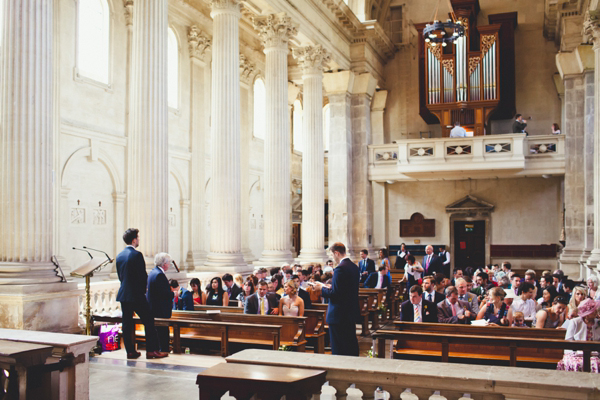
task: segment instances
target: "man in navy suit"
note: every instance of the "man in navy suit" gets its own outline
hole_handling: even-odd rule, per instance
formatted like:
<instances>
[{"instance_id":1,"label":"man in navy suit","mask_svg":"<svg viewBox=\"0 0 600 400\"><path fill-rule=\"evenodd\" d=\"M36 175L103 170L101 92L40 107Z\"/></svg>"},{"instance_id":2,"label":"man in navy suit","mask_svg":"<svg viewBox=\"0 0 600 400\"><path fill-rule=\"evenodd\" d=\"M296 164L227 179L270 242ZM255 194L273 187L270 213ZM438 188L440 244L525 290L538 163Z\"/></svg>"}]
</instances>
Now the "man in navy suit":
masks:
<instances>
[{"instance_id":1,"label":"man in navy suit","mask_svg":"<svg viewBox=\"0 0 600 400\"><path fill-rule=\"evenodd\" d=\"M434 275L438 273L443 273L443 260L438 256L433 253L433 246L429 245L426 248L426 254L423 260L422 266L425 271L425 275Z\"/></svg>"},{"instance_id":2,"label":"man in navy suit","mask_svg":"<svg viewBox=\"0 0 600 400\"><path fill-rule=\"evenodd\" d=\"M423 293L421 286L417 285L412 285L409 291L409 299L401 304L401 321L412 322L438 323L437 311L437 305L424 299L422 295Z\"/></svg>"},{"instance_id":3,"label":"man in navy suit","mask_svg":"<svg viewBox=\"0 0 600 400\"><path fill-rule=\"evenodd\" d=\"M268 286L267 282L263 280L258 283L256 292L247 298L244 310L244 314L278 315L279 310L279 305L276 299L276 295L273 293L268 293Z\"/></svg>"},{"instance_id":4,"label":"man in navy suit","mask_svg":"<svg viewBox=\"0 0 600 400\"><path fill-rule=\"evenodd\" d=\"M338 242L329 247L337 266L334 270L331 286L317 282L316 285L322 287L321 296L329 299L326 321L329 325L331 349L333 355L340 355L359 356L359 349L356 334L356 322L360 314L358 301L359 281L359 268L346 255L346 249L344 244Z\"/></svg>"},{"instance_id":5,"label":"man in navy suit","mask_svg":"<svg viewBox=\"0 0 600 400\"><path fill-rule=\"evenodd\" d=\"M146 295L152 314L154 318L171 318L172 312L172 307L174 295L165 273L169 268L172 263L172 259L170 255L166 253L158 253L155 257L155 267L148 276L148 290ZM169 327L156 327L159 344L161 352L169 353Z\"/></svg>"},{"instance_id":6,"label":"man in navy suit","mask_svg":"<svg viewBox=\"0 0 600 400\"><path fill-rule=\"evenodd\" d=\"M365 282L372 273L376 272L374 260L368 258L368 249L364 249L360 251L361 262L359 260L360 276L360 282Z\"/></svg>"},{"instance_id":7,"label":"man in navy suit","mask_svg":"<svg viewBox=\"0 0 600 400\"><path fill-rule=\"evenodd\" d=\"M380 289L389 287L390 281L389 283L389 278L387 275L387 268L384 266L380 266L379 272L370 274L364 285L365 288L371 288Z\"/></svg>"},{"instance_id":8,"label":"man in navy suit","mask_svg":"<svg viewBox=\"0 0 600 400\"><path fill-rule=\"evenodd\" d=\"M173 306L173 310L195 311L194 310L193 293L180 286L177 280L171 279L169 282L171 289L174 294Z\"/></svg>"},{"instance_id":9,"label":"man in navy suit","mask_svg":"<svg viewBox=\"0 0 600 400\"><path fill-rule=\"evenodd\" d=\"M123 234L123 239L128 246L116 257L117 274L121 283L117 296L117 301L121 302L123 326L122 324L123 337L128 359L136 359L142 354L136 351L133 339L133 316L134 312L138 315L145 327L146 343L146 355L147 359L167 357L168 353L159 352L159 345L154 322L146 296L147 276L144 258L141 252L135 250L139 245L139 229L129 229Z\"/></svg>"}]
</instances>

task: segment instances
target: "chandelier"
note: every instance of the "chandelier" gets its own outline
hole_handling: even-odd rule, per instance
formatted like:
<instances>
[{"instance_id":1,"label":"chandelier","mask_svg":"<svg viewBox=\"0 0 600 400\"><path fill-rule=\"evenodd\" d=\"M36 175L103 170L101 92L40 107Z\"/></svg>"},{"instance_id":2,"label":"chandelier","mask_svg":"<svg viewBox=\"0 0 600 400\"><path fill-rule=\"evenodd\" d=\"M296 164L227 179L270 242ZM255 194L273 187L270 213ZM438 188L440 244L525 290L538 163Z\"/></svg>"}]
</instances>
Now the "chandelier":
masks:
<instances>
[{"instance_id":1,"label":"chandelier","mask_svg":"<svg viewBox=\"0 0 600 400\"><path fill-rule=\"evenodd\" d=\"M451 12L451 17L446 22L442 22L436 18L441 0L438 0L437 6L434 12L433 22L427 24L423 31L424 40L432 46L440 45L446 47L448 43L456 43L457 39L465 35L465 27L460 20L457 19L454 13L450 0L448 0Z\"/></svg>"}]
</instances>

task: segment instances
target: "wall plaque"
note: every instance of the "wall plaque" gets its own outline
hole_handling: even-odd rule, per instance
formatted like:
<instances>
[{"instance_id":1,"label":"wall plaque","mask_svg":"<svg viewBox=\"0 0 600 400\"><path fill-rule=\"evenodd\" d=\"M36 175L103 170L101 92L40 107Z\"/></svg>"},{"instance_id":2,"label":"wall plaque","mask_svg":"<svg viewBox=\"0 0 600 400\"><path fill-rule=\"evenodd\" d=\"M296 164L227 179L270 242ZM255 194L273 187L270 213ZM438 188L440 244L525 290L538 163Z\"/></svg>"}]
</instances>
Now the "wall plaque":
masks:
<instances>
[{"instance_id":1,"label":"wall plaque","mask_svg":"<svg viewBox=\"0 0 600 400\"><path fill-rule=\"evenodd\" d=\"M435 219L425 219L423 215L419 213L414 213L409 220L400 220L400 237L435 237Z\"/></svg>"}]
</instances>

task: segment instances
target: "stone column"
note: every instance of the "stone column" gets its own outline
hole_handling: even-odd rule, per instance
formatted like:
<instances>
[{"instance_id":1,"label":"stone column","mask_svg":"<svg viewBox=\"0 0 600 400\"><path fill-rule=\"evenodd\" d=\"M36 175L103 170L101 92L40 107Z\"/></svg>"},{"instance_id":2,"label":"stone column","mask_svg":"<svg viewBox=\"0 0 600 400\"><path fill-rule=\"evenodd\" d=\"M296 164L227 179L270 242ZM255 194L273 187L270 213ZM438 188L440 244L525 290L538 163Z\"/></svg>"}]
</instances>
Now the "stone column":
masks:
<instances>
[{"instance_id":1,"label":"stone column","mask_svg":"<svg viewBox=\"0 0 600 400\"><path fill-rule=\"evenodd\" d=\"M186 262L188 266L187 271L193 271L202 266L206 260L206 249L204 244L206 240L204 233L205 221L204 209L205 205L206 159L206 136L210 131L209 118L210 100L205 79L205 69L209 67L211 40L196 26L192 26L188 33L188 47L190 59L190 125L191 147L191 188L190 211L191 223L188 230L185 234L190 236L190 250L187 255Z\"/></svg>"},{"instance_id":2,"label":"stone column","mask_svg":"<svg viewBox=\"0 0 600 400\"><path fill-rule=\"evenodd\" d=\"M211 121L212 179L210 211L210 251L205 267L225 272L244 271L248 268L243 259L241 251L241 227L240 112L239 53L239 27L240 11L239 0L211 0L213 27L211 105Z\"/></svg>"},{"instance_id":3,"label":"stone column","mask_svg":"<svg viewBox=\"0 0 600 400\"><path fill-rule=\"evenodd\" d=\"M53 44L54 40L53 17L54 1L32 0L26 3L20 0L4 0L1 78L0 189L0 286L0 319L3 328L73 332L77 329L78 294L76 283L61 283L52 263L54 227L53 222L53 154L55 109Z\"/></svg>"},{"instance_id":4,"label":"stone column","mask_svg":"<svg viewBox=\"0 0 600 400\"><path fill-rule=\"evenodd\" d=\"M127 197L128 227L140 229L140 249L146 258L149 268L153 265L152 258L156 253L164 251L168 248L168 118L167 97L167 0L156 0L154 1L136 1L133 14L131 93L130 113L131 129L129 133L128 154L128 190Z\"/></svg>"},{"instance_id":5,"label":"stone column","mask_svg":"<svg viewBox=\"0 0 600 400\"><path fill-rule=\"evenodd\" d=\"M586 70L584 73L584 119L583 123L584 133L583 153L584 163L584 230L583 234L584 238L584 246L580 260L582 266L586 264L594 247L594 148L594 70ZM582 278L586 276L586 274L582 274Z\"/></svg>"},{"instance_id":6,"label":"stone column","mask_svg":"<svg viewBox=\"0 0 600 400\"><path fill-rule=\"evenodd\" d=\"M352 195L353 209L353 248L356 253L361 249L368 249L370 253L373 248L373 201L371 184L368 178L368 145L372 143L371 118L371 103L377 83L375 78L370 73L364 73L356 76L352 93L352 121L353 139L352 156L353 160L352 169L353 191Z\"/></svg>"},{"instance_id":7,"label":"stone column","mask_svg":"<svg viewBox=\"0 0 600 400\"><path fill-rule=\"evenodd\" d=\"M291 186L289 151L289 125L287 108L288 94L288 77L287 66L288 44L289 39L297 34L297 30L285 13L279 13L254 18L253 23L265 47L264 52L266 56L265 84L266 90L266 128L264 144L264 250L257 264L264 265L274 265L292 261L292 255L290 250Z\"/></svg>"},{"instance_id":8,"label":"stone column","mask_svg":"<svg viewBox=\"0 0 600 400\"><path fill-rule=\"evenodd\" d=\"M387 247L388 243L387 202L386 192L387 188L386 182L378 182L372 181L371 187L373 198L373 204L378 206L373 208L373 240L374 248L378 248ZM372 144L384 144L386 141L384 129L384 115L388 92L385 90L381 90L374 93L371 109ZM375 259L375 253L370 256Z\"/></svg>"},{"instance_id":9,"label":"stone column","mask_svg":"<svg viewBox=\"0 0 600 400\"><path fill-rule=\"evenodd\" d=\"M351 70L324 74L324 84L330 104L330 129L328 163L329 163L328 174L329 224L329 244L340 242L344 243L349 250L353 250L352 234L353 222L352 203L351 199L353 194L352 163L352 151L353 147L352 134L351 91L354 84L355 75ZM350 258L355 254L349 254Z\"/></svg>"},{"instance_id":10,"label":"stone column","mask_svg":"<svg viewBox=\"0 0 600 400\"><path fill-rule=\"evenodd\" d=\"M305 263L327 261L327 255L325 251L324 228L324 222L325 180L323 132L323 70L331 57L321 45L293 49L293 56L298 60L303 72L303 139L302 170L302 192L303 196L302 213L301 249L298 261Z\"/></svg>"},{"instance_id":11,"label":"stone column","mask_svg":"<svg viewBox=\"0 0 600 400\"><path fill-rule=\"evenodd\" d=\"M594 133L593 164L594 183L593 188L593 218L594 224L593 228L594 232L593 249L590 256L587 261L587 264L590 268L598 270L600 261L600 23L596 20L587 19L584 25L585 33L593 40L593 47L595 64L594 77L594 108L593 127Z\"/></svg>"}]
</instances>

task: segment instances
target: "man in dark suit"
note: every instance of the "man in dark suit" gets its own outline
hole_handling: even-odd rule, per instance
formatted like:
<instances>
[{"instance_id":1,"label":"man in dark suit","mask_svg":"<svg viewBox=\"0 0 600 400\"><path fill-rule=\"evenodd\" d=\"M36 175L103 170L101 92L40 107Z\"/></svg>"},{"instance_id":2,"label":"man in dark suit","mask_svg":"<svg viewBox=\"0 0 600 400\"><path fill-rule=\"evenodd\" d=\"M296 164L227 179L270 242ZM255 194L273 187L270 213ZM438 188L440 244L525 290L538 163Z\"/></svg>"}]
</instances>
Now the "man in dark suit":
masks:
<instances>
[{"instance_id":1,"label":"man in dark suit","mask_svg":"<svg viewBox=\"0 0 600 400\"><path fill-rule=\"evenodd\" d=\"M312 307L312 303L310 298L310 294L304 289L303 290L300 286L300 279L298 275L293 275L291 280L294 280L298 287L297 295L303 300L304 304L304 309L311 309Z\"/></svg>"},{"instance_id":2,"label":"man in dark suit","mask_svg":"<svg viewBox=\"0 0 600 400\"><path fill-rule=\"evenodd\" d=\"M315 284L321 288L321 296L329 299L326 321L329 325L331 349L333 355L340 355L359 356L359 349L356 334L356 323L360 314L358 301L359 281L359 268L346 255L346 249L344 244L338 242L329 247L337 266L334 271L331 285L318 282Z\"/></svg>"},{"instance_id":3,"label":"man in dark suit","mask_svg":"<svg viewBox=\"0 0 600 400\"><path fill-rule=\"evenodd\" d=\"M434 275L438 273L442 273L443 269L443 263L442 259L438 256L434 254L433 250L433 246L429 245L426 248L426 254L423 260L422 266L425 271L425 275Z\"/></svg>"},{"instance_id":4,"label":"man in dark suit","mask_svg":"<svg viewBox=\"0 0 600 400\"><path fill-rule=\"evenodd\" d=\"M423 278L423 290L424 288L423 295L424 299L435 304L437 304L444 300L444 295L436 291L435 288L436 284L433 276L427 276Z\"/></svg>"},{"instance_id":5,"label":"man in dark suit","mask_svg":"<svg viewBox=\"0 0 600 400\"><path fill-rule=\"evenodd\" d=\"M180 286L177 280L171 279L169 282L171 289L174 294L173 305L173 310L195 311L194 310L193 293Z\"/></svg>"},{"instance_id":6,"label":"man in dark suit","mask_svg":"<svg viewBox=\"0 0 600 400\"><path fill-rule=\"evenodd\" d=\"M525 130L527 126L527 122L526 121L522 116L521 114L516 114L515 119L515 120L512 127L513 133L526 133Z\"/></svg>"},{"instance_id":7,"label":"man in dark suit","mask_svg":"<svg viewBox=\"0 0 600 400\"><path fill-rule=\"evenodd\" d=\"M279 305L274 293L268 293L268 285L266 281L260 281L258 284L257 291L247 298L244 310L244 314L278 315L279 310Z\"/></svg>"},{"instance_id":8,"label":"man in dark suit","mask_svg":"<svg viewBox=\"0 0 600 400\"><path fill-rule=\"evenodd\" d=\"M123 239L128 246L116 257L117 272L121 285L117 294L117 301L121 302L123 326L122 324L123 337L128 359L136 359L142 354L136 351L133 339L133 316L134 312L138 315L145 327L146 343L146 355L147 359L167 357L168 353L159 352L159 345L154 322L146 296L147 276L144 258L141 252L135 250L139 245L139 229L129 229L123 234Z\"/></svg>"},{"instance_id":9,"label":"man in dark suit","mask_svg":"<svg viewBox=\"0 0 600 400\"><path fill-rule=\"evenodd\" d=\"M232 274L227 273L222 276L222 280L227 288L226 292L227 291L229 298L230 301L235 300L237 300L237 296L241 293L242 289L234 283Z\"/></svg>"},{"instance_id":10,"label":"man in dark suit","mask_svg":"<svg viewBox=\"0 0 600 400\"><path fill-rule=\"evenodd\" d=\"M372 273L376 272L374 260L368 258L368 250L363 248L360 252L361 261L359 261L360 277L360 282L365 282Z\"/></svg>"},{"instance_id":11,"label":"man in dark suit","mask_svg":"<svg viewBox=\"0 0 600 400\"><path fill-rule=\"evenodd\" d=\"M379 267L379 272L375 273L371 273L367 279L364 285L365 288L376 288L374 289L388 288L390 283L387 274L387 269L384 265Z\"/></svg>"},{"instance_id":12,"label":"man in dark suit","mask_svg":"<svg viewBox=\"0 0 600 400\"><path fill-rule=\"evenodd\" d=\"M458 300L458 291L455 286L450 286L445 289L446 299L437 304L438 310L438 323L463 324L470 324L470 321L475 319L477 315L471 308L469 302Z\"/></svg>"},{"instance_id":13,"label":"man in dark suit","mask_svg":"<svg viewBox=\"0 0 600 400\"><path fill-rule=\"evenodd\" d=\"M166 253L158 253L155 257L155 267L148 276L148 290L146 295L152 314L154 318L171 318L172 312L172 307L174 295L165 273L169 268L172 263L172 259L170 255ZM156 327L160 350L169 354L169 327Z\"/></svg>"},{"instance_id":14,"label":"man in dark suit","mask_svg":"<svg viewBox=\"0 0 600 400\"><path fill-rule=\"evenodd\" d=\"M422 298L423 291L420 285L414 285L410 287L409 295L409 299L401 304L401 321L412 322L438 323L437 310L437 305Z\"/></svg>"}]
</instances>

